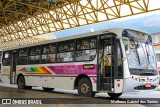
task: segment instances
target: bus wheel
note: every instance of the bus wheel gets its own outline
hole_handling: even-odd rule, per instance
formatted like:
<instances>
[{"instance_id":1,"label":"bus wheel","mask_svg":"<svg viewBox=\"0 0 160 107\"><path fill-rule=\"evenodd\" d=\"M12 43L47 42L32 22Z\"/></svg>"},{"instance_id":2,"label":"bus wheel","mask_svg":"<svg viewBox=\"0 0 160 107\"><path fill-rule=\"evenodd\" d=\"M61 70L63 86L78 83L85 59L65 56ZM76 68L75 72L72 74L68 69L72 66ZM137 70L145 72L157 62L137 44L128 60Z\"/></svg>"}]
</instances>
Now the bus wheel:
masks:
<instances>
[{"instance_id":1,"label":"bus wheel","mask_svg":"<svg viewBox=\"0 0 160 107\"><path fill-rule=\"evenodd\" d=\"M20 76L18 79L17 84L18 84L18 88L21 89L25 89L26 88L25 84L25 80L24 76Z\"/></svg>"},{"instance_id":2,"label":"bus wheel","mask_svg":"<svg viewBox=\"0 0 160 107\"><path fill-rule=\"evenodd\" d=\"M42 87L45 92L50 92L54 90L54 88L50 88Z\"/></svg>"},{"instance_id":3,"label":"bus wheel","mask_svg":"<svg viewBox=\"0 0 160 107\"><path fill-rule=\"evenodd\" d=\"M82 96L93 97L94 97L95 93L95 92L92 91L92 85L89 79L85 78L83 78L79 81L78 86L78 94Z\"/></svg>"},{"instance_id":4,"label":"bus wheel","mask_svg":"<svg viewBox=\"0 0 160 107\"><path fill-rule=\"evenodd\" d=\"M121 96L123 94L121 93L108 93L108 95L112 98L117 98Z\"/></svg>"}]
</instances>

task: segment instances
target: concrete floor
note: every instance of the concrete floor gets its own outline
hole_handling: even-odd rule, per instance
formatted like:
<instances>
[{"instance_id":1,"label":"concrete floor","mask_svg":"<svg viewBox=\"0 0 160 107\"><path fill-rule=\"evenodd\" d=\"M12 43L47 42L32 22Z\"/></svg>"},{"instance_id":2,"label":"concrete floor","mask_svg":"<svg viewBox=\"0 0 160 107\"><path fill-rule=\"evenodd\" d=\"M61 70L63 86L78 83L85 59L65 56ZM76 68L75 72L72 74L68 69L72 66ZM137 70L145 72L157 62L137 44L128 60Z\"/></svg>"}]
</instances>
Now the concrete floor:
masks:
<instances>
[{"instance_id":1,"label":"concrete floor","mask_svg":"<svg viewBox=\"0 0 160 107\"><path fill-rule=\"evenodd\" d=\"M31 90L23 90L17 89L17 86L15 85L6 84L2 82L0 82L0 98L38 98L52 98L51 100L55 103L53 104L34 105L0 105L0 107L3 106L7 106L18 107L16 106L24 107L28 106L37 107L76 107L74 106L79 107L107 107L105 106L112 107L146 107L144 106L151 107L159 107L160 105L156 104L152 105L132 104L105 104L106 102L110 102L111 100L108 95L103 93L97 94L96 95L94 98L90 98L82 97L77 95L77 91L65 90L56 89L55 91L51 92L44 92L41 87L36 87ZM134 99L136 95L137 96L140 96L140 95L136 93L126 93L122 95L123 96L119 98L121 99L126 98L131 98L131 95ZM72 104L68 104L66 103L68 100L65 101L63 100L62 103L57 103L60 101L56 99L63 99L63 98L72 99L76 99L76 100L72 100ZM154 92L156 93L149 92L151 93L146 93L146 94L150 94L150 96L157 95L156 97L150 97L153 98L160 98L160 92ZM91 104L83 104L86 102L83 100L82 99L87 99L87 100L86 103L88 103L87 101L91 101ZM78 102L80 104L74 104ZM78 101L77 102L77 99L81 99ZM81 101L83 101L82 105L81 102ZM96 104L92 104L92 102L94 103ZM159 95L156 94L158 93ZM142 96L141 94L141 98ZM145 96L147 95L143 95Z\"/></svg>"}]
</instances>

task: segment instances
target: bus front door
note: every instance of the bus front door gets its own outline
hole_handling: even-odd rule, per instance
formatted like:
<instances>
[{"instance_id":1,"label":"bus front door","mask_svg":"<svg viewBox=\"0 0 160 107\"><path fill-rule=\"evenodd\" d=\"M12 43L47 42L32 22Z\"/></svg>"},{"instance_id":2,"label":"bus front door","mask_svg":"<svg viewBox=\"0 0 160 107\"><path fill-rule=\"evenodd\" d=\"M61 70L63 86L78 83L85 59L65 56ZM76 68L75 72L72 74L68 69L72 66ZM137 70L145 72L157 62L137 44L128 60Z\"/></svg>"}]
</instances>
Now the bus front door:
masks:
<instances>
[{"instance_id":1,"label":"bus front door","mask_svg":"<svg viewBox=\"0 0 160 107\"><path fill-rule=\"evenodd\" d=\"M11 66L10 75L10 84L15 84L16 82L16 71L17 57L17 52L15 51L13 51L12 54Z\"/></svg>"},{"instance_id":2,"label":"bus front door","mask_svg":"<svg viewBox=\"0 0 160 107\"><path fill-rule=\"evenodd\" d=\"M99 37L98 59L98 84L97 82L98 86L97 88L100 92L101 91L113 92L114 84L114 74L115 66L114 68L115 64L114 66L115 61L113 60L115 60L114 55L115 57L115 48L116 50L115 46L116 44L115 39L115 35L111 34L105 34L107 35L103 35Z\"/></svg>"}]
</instances>

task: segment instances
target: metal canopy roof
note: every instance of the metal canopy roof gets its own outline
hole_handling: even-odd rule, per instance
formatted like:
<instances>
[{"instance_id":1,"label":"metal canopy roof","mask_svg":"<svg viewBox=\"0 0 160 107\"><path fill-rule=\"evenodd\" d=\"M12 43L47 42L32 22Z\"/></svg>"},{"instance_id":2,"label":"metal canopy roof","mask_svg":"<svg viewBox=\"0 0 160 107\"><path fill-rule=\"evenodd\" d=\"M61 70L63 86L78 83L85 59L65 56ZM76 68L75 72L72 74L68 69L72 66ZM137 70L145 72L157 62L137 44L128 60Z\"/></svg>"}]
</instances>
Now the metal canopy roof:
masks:
<instances>
[{"instance_id":1,"label":"metal canopy roof","mask_svg":"<svg viewBox=\"0 0 160 107\"><path fill-rule=\"evenodd\" d=\"M20 39L29 39L29 38L34 41L32 37L38 35L47 33L76 27L84 25L96 23L129 16L157 10L160 10L160 1L158 0L0 0L0 50L7 47L8 41L16 41ZM15 42L19 44L17 45L26 44L30 44L30 42L25 42L23 43L19 42ZM11 46L15 46L13 45L8 45Z\"/></svg>"}]
</instances>

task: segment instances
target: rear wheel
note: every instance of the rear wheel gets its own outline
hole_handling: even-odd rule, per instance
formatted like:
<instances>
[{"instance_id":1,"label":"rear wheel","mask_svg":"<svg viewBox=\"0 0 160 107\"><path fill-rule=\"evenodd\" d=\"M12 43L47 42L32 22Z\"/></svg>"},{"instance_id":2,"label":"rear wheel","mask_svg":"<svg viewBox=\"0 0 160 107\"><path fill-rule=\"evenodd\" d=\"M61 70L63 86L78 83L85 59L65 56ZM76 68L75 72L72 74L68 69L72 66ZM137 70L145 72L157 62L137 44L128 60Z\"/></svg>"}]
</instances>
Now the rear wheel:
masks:
<instances>
[{"instance_id":1,"label":"rear wheel","mask_svg":"<svg viewBox=\"0 0 160 107\"><path fill-rule=\"evenodd\" d=\"M24 76L19 76L17 83L19 89L25 89L25 80Z\"/></svg>"},{"instance_id":2,"label":"rear wheel","mask_svg":"<svg viewBox=\"0 0 160 107\"><path fill-rule=\"evenodd\" d=\"M108 95L112 98L117 98L121 96L123 94L121 93L108 93Z\"/></svg>"},{"instance_id":3,"label":"rear wheel","mask_svg":"<svg viewBox=\"0 0 160 107\"><path fill-rule=\"evenodd\" d=\"M25 84L25 80L24 76L20 76L18 79L17 84L19 89L26 89L31 90L32 88L32 86L26 86Z\"/></svg>"},{"instance_id":4,"label":"rear wheel","mask_svg":"<svg viewBox=\"0 0 160 107\"><path fill-rule=\"evenodd\" d=\"M50 92L54 90L54 88L50 88L42 87L45 92Z\"/></svg>"},{"instance_id":5,"label":"rear wheel","mask_svg":"<svg viewBox=\"0 0 160 107\"><path fill-rule=\"evenodd\" d=\"M92 85L89 79L87 78L83 78L79 81L78 86L78 91L79 95L83 96L92 97L95 95L95 92L92 91Z\"/></svg>"}]
</instances>

